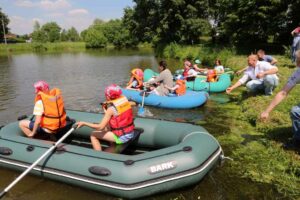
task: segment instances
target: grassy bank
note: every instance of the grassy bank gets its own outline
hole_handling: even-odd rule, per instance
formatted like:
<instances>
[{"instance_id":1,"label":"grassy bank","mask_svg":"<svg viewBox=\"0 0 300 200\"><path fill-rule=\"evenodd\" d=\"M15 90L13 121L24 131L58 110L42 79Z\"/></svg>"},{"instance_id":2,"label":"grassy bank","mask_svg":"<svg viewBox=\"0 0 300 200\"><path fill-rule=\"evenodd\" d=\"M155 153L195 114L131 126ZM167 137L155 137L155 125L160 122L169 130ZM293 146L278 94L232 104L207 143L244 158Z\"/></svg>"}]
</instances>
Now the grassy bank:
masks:
<instances>
[{"instance_id":1,"label":"grassy bank","mask_svg":"<svg viewBox=\"0 0 300 200\"><path fill-rule=\"evenodd\" d=\"M85 50L85 43L83 42L60 42L58 43L22 43L10 44L6 45L4 44L0 44L0 52L1 54L5 54L8 52L16 53L25 52L43 52L48 51L46 52L57 51L70 51L81 50Z\"/></svg>"},{"instance_id":2,"label":"grassy bank","mask_svg":"<svg viewBox=\"0 0 300 200\"><path fill-rule=\"evenodd\" d=\"M281 146L288 141L292 136L291 122L289 114L292 106L299 103L300 90L297 85L285 100L272 112L269 120L265 122L259 121L259 115L267 106L277 92L281 89L295 69L295 67L287 56L275 54L274 56L278 61L280 84L271 97L262 95L253 96L247 92L245 87L241 87L232 92L229 96L230 101L225 104L220 104L214 103L213 110L207 118L203 121L199 121L198 124L202 125L219 140L225 151L226 155L234 159L234 161L228 161L224 167L225 173L230 174L235 177L243 177L259 184L269 185L281 194L288 199L299 199L300 195L300 157L298 153L300 149L285 150ZM202 61L204 66L213 66L213 61L217 58L221 59L224 66L233 68L235 71L244 67L247 65L247 54L241 55L235 50L223 48L211 48L204 46L181 46L174 44L169 45L169 46L157 49L156 54L161 57L177 59L181 61L185 58L195 59L199 57ZM240 77L236 76L233 81L234 84Z\"/></svg>"}]
</instances>

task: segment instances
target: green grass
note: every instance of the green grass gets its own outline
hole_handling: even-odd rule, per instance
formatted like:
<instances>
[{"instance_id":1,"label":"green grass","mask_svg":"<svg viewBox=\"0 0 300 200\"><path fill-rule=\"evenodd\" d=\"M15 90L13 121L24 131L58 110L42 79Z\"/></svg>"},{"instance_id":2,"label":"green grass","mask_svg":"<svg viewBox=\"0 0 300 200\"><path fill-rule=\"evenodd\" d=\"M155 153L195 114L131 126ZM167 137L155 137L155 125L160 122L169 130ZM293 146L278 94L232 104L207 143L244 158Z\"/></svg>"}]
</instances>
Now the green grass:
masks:
<instances>
[{"instance_id":1,"label":"green grass","mask_svg":"<svg viewBox=\"0 0 300 200\"><path fill-rule=\"evenodd\" d=\"M234 91L229 95L231 100L228 104L213 105L216 110L206 120L206 127L210 132L216 136L225 150L225 154L235 160L233 162L228 161L229 167L229 171L234 172L236 176L246 178L258 183L268 184L275 187L278 192L290 199L297 199L300 195L300 190L299 186L300 180L300 157L295 150L286 151L281 146L292 137L291 121L289 114L291 107L298 104L300 93L299 86L296 86L286 99L272 112L268 121L262 122L259 118L260 113L265 109L277 92L281 89L295 69L287 57L280 55L274 55L278 60L280 84L276 89L274 95L270 97L262 95L252 96L247 92L245 87L241 87ZM226 64L236 70L246 66L247 59L247 55L242 56L237 56L233 54L228 57ZM235 77L234 83L241 77Z\"/></svg>"},{"instance_id":2,"label":"green grass","mask_svg":"<svg viewBox=\"0 0 300 200\"><path fill-rule=\"evenodd\" d=\"M85 50L85 43L83 42L59 42L57 43L22 43L10 44L6 45L4 44L0 44L0 52L1 54L5 54L8 52L14 53L25 52L43 52L48 51L46 52L57 51L70 51L81 50Z\"/></svg>"}]
</instances>

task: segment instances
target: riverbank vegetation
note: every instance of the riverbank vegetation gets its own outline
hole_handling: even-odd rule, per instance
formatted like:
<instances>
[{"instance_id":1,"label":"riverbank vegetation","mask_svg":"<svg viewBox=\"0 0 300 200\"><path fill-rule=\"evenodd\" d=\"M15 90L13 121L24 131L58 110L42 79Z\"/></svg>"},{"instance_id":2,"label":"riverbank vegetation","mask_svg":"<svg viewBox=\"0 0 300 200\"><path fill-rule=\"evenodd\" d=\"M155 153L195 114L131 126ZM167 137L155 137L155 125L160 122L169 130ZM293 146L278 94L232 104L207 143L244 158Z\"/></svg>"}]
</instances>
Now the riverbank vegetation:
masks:
<instances>
[{"instance_id":1,"label":"riverbank vegetation","mask_svg":"<svg viewBox=\"0 0 300 200\"><path fill-rule=\"evenodd\" d=\"M291 122L289 114L292 106L298 104L300 92L296 87L282 103L272 112L269 120L264 122L259 119L259 115L267 106L276 93L281 89L295 69L287 57L280 55L273 55L278 61L280 84L276 89L272 97L261 95L252 95L247 92L245 87L242 87L228 96L228 102L224 104L213 103L211 111L205 120L196 123L202 125L211 133L217 137L225 151L225 155L231 157L233 161L227 160L222 170L234 177L241 177L252 180L253 182L267 185L275 190L287 199L297 199L300 195L299 183L300 181L300 157L299 155L300 149L285 149L281 146L289 141L293 134L291 126ZM243 68L246 64L246 59L247 55L228 54L228 50L219 54L222 55L227 55L226 66L231 67L235 70ZM240 77L235 77L233 82L237 81Z\"/></svg>"},{"instance_id":2,"label":"riverbank vegetation","mask_svg":"<svg viewBox=\"0 0 300 200\"><path fill-rule=\"evenodd\" d=\"M46 42L48 43L24 43L10 44L6 45L4 44L0 44L0 54L14 53L27 52L43 52L48 51L46 52L60 51L58 52L65 51L80 51L85 50L85 43L83 42L62 42L52 43Z\"/></svg>"}]
</instances>

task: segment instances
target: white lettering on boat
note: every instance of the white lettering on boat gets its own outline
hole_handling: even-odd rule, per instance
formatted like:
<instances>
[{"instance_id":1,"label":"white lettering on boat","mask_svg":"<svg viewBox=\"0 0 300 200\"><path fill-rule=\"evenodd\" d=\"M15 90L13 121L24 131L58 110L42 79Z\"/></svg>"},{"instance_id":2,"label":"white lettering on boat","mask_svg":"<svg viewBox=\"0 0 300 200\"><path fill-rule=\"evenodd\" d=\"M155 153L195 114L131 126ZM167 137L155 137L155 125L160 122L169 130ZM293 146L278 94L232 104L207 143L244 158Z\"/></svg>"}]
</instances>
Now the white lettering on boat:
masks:
<instances>
[{"instance_id":1,"label":"white lettering on boat","mask_svg":"<svg viewBox=\"0 0 300 200\"><path fill-rule=\"evenodd\" d=\"M163 163L155 165L149 167L149 173L152 174L158 173L161 172L168 170L170 170L176 168L176 163L174 161L170 161L170 162Z\"/></svg>"}]
</instances>

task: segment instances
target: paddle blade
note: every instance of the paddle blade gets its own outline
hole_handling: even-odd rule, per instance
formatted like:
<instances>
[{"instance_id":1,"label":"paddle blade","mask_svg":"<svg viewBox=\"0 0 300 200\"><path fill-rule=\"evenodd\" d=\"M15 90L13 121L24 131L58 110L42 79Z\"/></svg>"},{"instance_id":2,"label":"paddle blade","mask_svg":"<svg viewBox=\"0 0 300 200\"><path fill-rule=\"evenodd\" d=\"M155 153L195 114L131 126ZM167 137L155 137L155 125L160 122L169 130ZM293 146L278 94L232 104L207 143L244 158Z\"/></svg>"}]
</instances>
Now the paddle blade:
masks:
<instances>
[{"instance_id":1,"label":"paddle blade","mask_svg":"<svg viewBox=\"0 0 300 200\"><path fill-rule=\"evenodd\" d=\"M144 107L140 106L138 110L138 116L145 116L145 111Z\"/></svg>"}]
</instances>

